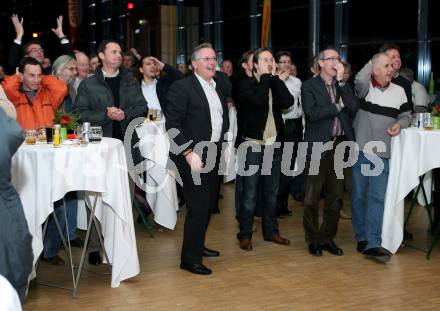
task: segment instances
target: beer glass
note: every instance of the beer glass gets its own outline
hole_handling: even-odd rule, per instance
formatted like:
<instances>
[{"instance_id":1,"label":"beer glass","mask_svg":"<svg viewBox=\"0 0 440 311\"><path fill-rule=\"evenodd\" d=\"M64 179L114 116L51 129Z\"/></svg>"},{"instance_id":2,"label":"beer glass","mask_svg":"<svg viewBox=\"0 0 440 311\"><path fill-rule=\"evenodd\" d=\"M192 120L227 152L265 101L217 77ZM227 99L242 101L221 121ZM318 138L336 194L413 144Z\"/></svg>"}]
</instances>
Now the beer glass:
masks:
<instances>
[{"instance_id":1,"label":"beer glass","mask_svg":"<svg viewBox=\"0 0 440 311\"><path fill-rule=\"evenodd\" d=\"M103 133L102 132L102 127L100 126L91 126L90 129L89 139L90 143L97 143L101 142Z\"/></svg>"}]
</instances>

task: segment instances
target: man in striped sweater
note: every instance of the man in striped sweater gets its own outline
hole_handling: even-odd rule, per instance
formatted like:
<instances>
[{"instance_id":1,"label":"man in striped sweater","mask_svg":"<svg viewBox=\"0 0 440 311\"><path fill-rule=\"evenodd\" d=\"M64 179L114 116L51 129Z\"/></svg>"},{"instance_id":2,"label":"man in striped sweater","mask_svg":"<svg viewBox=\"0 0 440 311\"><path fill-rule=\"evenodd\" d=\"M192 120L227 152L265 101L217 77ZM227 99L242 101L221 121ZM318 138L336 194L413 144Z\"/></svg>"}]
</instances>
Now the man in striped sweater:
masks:
<instances>
[{"instance_id":1,"label":"man in striped sweater","mask_svg":"<svg viewBox=\"0 0 440 311\"><path fill-rule=\"evenodd\" d=\"M366 94L362 97L361 103L354 122L354 130L357 144L359 145L360 151L358 160L353 167L352 180L352 210L353 214L352 221L357 242L357 250L371 259L381 262L387 262L390 258L389 253L381 248L381 236L383 217L385 194L388 179L391 137L399 134L401 129L408 127L410 123L410 114L411 108L408 102L404 89L391 81L393 77L392 59L384 53L377 53L372 59L357 75L355 81L355 87L358 95Z\"/></svg>"}]
</instances>

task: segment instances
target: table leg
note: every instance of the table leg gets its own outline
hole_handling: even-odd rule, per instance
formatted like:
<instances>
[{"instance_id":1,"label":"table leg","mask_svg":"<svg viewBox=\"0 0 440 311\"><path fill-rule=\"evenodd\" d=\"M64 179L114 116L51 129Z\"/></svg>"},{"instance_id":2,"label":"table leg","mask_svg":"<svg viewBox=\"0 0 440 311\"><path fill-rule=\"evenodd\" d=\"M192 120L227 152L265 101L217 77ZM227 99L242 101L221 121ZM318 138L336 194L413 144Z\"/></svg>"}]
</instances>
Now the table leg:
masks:
<instances>
[{"instance_id":1,"label":"table leg","mask_svg":"<svg viewBox=\"0 0 440 311\"><path fill-rule=\"evenodd\" d=\"M84 266L84 262L88 244L90 237L92 225L94 224L95 228L97 231L98 238L108 264L110 265L109 259L105 249L101 234L98 230L97 221L94 215L99 193L96 193L95 195L93 204L92 205L87 195L85 197L86 204L90 209L90 215L88 220L88 224L86 236L84 243L84 245L81 256L80 263L76 277L76 285L73 292L73 298L76 300L79 287L79 284L82 272Z\"/></svg>"},{"instance_id":2,"label":"table leg","mask_svg":"<svg viewBox=\"0 0 440 311\"><path fill-rule=\"evenodd\" d=\"M67 239L67 243L60 225L59 220L56 214L55 209L52 213L54 220L56 226L62 242L67 256L69 261L70 266L72 275L73 289L77 288L76 287L74 268L70 242L69 231L68 233L67 215L65 199L63 197L63 209L65 220L66 231ZM39 283L39 284L51 287L61 288L62 289L71 290L70 288L44 283ZM43 244L46 233L48 224L48 220L47 219L43 228ZM39 263L39 259L36 264L36 271Z\"/></svg>"},{"instance_id":3,"label":"table leg","mask_svg":"<svg viewBox=\"0 0 440 311\"><path fill-rule=\"evenodd\" d=\"M411 245L405 242L405 245L419 250L427 253L427 259L429 259L433 248L437 239L437 235L439 234L440 230L440 224L435 226L431 209L434 205L432 203L428 203L426 191L423 184L425 176L425 174L419 177L419 184L417 187L412 200L410 209L406 217L404 224L404 230L405 230L414 207L417 201L418 194L422 191L423 199L425 203L424 207L427 213L428 219L429 220L428 239L430 240L428 250L419 248Z\"/></svg>"}]
</instances>

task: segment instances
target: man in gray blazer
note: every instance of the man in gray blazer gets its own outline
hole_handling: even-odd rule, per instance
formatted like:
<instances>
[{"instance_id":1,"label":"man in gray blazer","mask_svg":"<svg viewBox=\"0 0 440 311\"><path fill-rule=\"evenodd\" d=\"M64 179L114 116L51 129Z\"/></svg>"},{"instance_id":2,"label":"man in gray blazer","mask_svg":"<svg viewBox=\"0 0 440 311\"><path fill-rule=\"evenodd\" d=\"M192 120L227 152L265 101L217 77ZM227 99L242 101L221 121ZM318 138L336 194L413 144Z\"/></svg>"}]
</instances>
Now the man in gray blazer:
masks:
<instances>
[{"instance_id":1,"label":"man in gray blazer","mask_svg":"<svg viewBox=\"0 0 440 311\"><path fill-rule=\"evenodd\" d=\"M326 250L335 255L341 256L344 252L332 241L336 235L343 193L343 179L337 179L335 172L334 155L337 144L345 140L353 141L354 137L349 112L356 112L359 106L359 102L352 90L343 80L344 69L337 51L329 48L319 52L318 59L321 73L303 83L301 95L305 119L305 125L304 142L308 142L308 150L306 166L306 178L303 222L306 236L306 241L309 245L309 253L315 256L322 256L322 250ZM312 145L324 144L332 141L333 149L320 154L312 153ZM323 192L325 200L325 206L322 225L319 225L319 201ZM316 165L318 160L319 166L319 171L317 175L310 174L312 166Z\"/></svg>"}]
</instances>

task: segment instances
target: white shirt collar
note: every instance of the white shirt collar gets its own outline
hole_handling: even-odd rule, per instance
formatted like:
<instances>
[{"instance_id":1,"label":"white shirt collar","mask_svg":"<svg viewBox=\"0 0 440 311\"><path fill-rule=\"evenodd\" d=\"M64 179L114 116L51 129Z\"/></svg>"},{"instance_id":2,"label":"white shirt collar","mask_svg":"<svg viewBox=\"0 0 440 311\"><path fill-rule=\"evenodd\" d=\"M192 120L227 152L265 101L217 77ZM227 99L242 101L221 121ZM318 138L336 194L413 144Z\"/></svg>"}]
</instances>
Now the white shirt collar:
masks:
<instances>
[{"instance_id":1,"label":"white shirt collar","mask_svg":"<svg viewBox=\"0 0 440 311\"><path fill-rule=\"evenodd\" d=\"M215 89L216 87L216 83L212 77L210 81L207 81L201 77L196 73L194 72L195 75L199 81L201 83L202 87L209 87L211 84L214 88Z\"/></svg>"},{"instance_id":2,"label":"white shirt collar","mask_svg":"<svg viewBox=\"0 0 440 311\"><path fill-rule=\"evenodd\" d=\"M141 85L146 87L151 87L155 86L154 87L156 86L158 81L156 80L158 79L154 79L152 83L151 84L147 84L143 79Z\"/></svg>"},{"instance_id":3,"label":"white shirt collar","mask_svg":"<svg viewBox=\"0 0 440 311\"><path fill-rule=\"evenodd\" d=\"M102 70L104 78L113 78L119 75L119 69L114 72L116 73L110 74L106 73L102 67Z\"/></svg>"}]
</instances>

